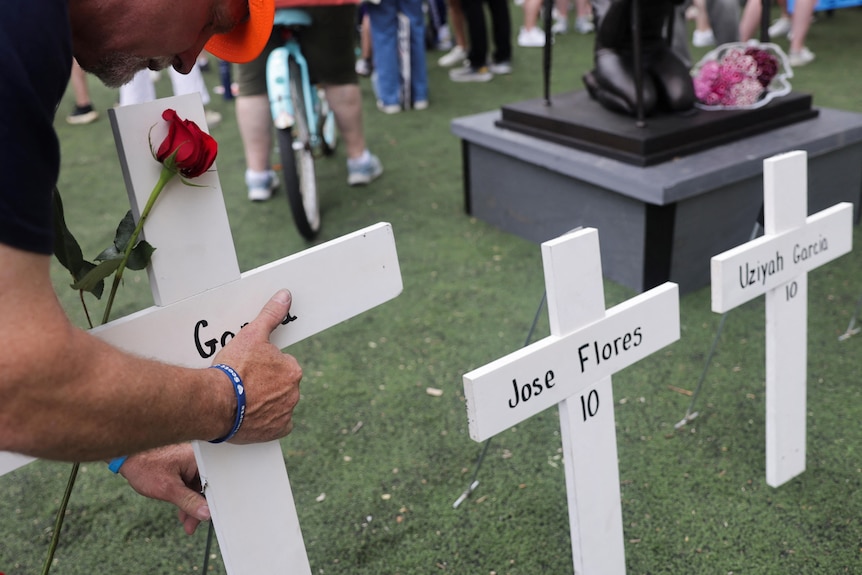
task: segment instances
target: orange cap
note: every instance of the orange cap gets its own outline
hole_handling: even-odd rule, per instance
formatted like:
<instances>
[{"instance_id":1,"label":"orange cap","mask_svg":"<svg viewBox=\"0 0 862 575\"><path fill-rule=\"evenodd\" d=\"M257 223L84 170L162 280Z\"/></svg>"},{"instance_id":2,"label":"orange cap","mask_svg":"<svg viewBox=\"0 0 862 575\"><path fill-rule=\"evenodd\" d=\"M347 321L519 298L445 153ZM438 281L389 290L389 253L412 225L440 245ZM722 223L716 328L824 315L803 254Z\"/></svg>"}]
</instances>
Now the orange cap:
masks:
<instances>
[{"instance_id":1,"label":"orange cap","mask_svg":"<svg viewBox=\"0 0 862 575\"><path fill-rule=\"evenodd\" d=\"M218 58L232 63L246 63L256 58L263 50L270 36L273 26L275 6L273 0L248 0L249 15L248 19L235 26L231 31L223 34L214 35L205 45L205 49Z\"/></svg>"}]
</instances>

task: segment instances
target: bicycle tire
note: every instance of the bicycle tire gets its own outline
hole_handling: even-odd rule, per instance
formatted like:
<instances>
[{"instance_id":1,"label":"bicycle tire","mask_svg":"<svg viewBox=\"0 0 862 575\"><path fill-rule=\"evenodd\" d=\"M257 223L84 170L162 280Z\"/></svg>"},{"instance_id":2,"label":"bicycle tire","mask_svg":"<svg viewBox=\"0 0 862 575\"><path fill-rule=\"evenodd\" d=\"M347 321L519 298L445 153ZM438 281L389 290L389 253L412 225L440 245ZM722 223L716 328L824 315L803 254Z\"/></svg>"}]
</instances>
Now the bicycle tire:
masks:
<instances>
[{"instance_id":1,"label":"bicycle tire","mask_svg":"<svg viewBox=\"0 0 862 575\"><path fill-rule=\"evenodd\" d=\"M313 183L308 185L310 173L312 183L314 179L314 166L311 152L294 139L290 129L276 129L276 135L287 197L295 225L301 236L307 240L314 240L320 229L320 222L319 209ZM294 142L298 144L295 149Z\"/></svg>"},{"instance_id":2,"label":"bicycle tire","mask_svg":"<svg viewBox=\"0 0 862 575\"><path fill-rule=\"evenodd\" d=\"M317 194L314 161L311 149L305 100L303 96L301 70L295 59L288 58L289 80L289 92L294 107L295 121L292 131L288 129L276 129L285 183L285 188L295 225L301 236L308 240L314 239L320 230L321 222Z\"/></svg>"}]
</instances>

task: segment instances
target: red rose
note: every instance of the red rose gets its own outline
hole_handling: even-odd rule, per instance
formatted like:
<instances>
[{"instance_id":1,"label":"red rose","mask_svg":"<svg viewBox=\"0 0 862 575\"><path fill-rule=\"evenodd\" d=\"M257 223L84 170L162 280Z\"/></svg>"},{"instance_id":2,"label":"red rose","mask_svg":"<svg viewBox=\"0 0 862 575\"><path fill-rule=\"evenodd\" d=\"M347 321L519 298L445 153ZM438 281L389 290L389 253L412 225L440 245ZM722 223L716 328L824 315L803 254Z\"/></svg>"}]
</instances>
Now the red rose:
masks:
<instances>
[{"instance_id":1,"label":"red rose","mask_svg":"<svg viewBox=\"0 0 862 575\"><path fill-rule=\"evenodd\" d=\"M161 116L169 123L169 131L167 136L160 146L156 155L156 159L163 164L173 156L172 164L181 175L187 178L194 178L206 172L214 163L217 153L217 142L208 134L204 132L192 121L181 119L173 109L166 109Z\"/></svg>"}]
</instances>

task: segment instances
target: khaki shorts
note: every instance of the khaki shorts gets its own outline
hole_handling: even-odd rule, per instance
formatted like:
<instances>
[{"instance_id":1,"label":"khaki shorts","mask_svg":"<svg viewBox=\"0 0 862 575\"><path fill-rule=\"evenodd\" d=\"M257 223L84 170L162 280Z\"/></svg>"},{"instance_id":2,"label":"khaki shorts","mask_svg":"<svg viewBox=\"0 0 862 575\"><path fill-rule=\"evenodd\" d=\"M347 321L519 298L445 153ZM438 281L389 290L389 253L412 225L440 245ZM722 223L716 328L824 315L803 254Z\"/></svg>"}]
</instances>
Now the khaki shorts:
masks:
<instances>
[{"instance_id":1,"label":"khaki shorts","mask_svg":"<svg viewBox=\"0 0 862 575\"><path fill-rule=\"evenodd\" d=\"M307 62L312 83L334 85L357 84L358 79L355 69L356 4L304 7L312 18L311 26L301 29L299 36L299 43L303 54ZM239 96L249 96L266 94L266 59L271 51L283 43L278 33L275 30L262 54L254 61L236 66L236 81L239 87Z\"/></svg>"}]
</instances>

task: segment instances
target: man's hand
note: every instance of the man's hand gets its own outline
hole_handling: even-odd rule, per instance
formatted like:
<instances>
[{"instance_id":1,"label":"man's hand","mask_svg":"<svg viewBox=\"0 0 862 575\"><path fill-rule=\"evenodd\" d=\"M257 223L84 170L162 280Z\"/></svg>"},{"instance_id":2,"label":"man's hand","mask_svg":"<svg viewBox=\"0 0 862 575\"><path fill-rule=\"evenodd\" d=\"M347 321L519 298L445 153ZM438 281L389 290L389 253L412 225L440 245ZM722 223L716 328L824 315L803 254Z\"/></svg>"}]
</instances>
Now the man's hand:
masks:
<instances>
[{"instance_id":1,"label":"man's hand","mask_svg":"<svg viewBox=\"0 0 862 575\"><path fill-rule=\"evenodd\" d=\"M290 310L291 294L286 290L280 290L267 303L257 317L242 329L214 358L214 363L223 363L233 368L242 377L247 402L244 422L238 433L230 442L242 444L273 440L287 435L293 427L292 414L300 396L299 385L302 375L302 370L294 357L283 353L268 340L272 331L281 325ZM232 422L225 420L225 433L229 430ZM228 382L224 380L223 385L228 386Z\"/></svg>"},{"instance_id":2,"label":"man's hand","mask_svg":"<svg viewBox=\"0 0 862 575\"><path fill-rule=\"evenodd\" d=\"M130 456L120 468L120 474L124 476L132 488L140 494L150 498L164 501L174 504L178 509L178 517L188 535L193 534L201 521L210 520L210 512L206 501L201 492L200 479L192 447L189 443L158 448Z\"/></svg>"}]
</instances>

